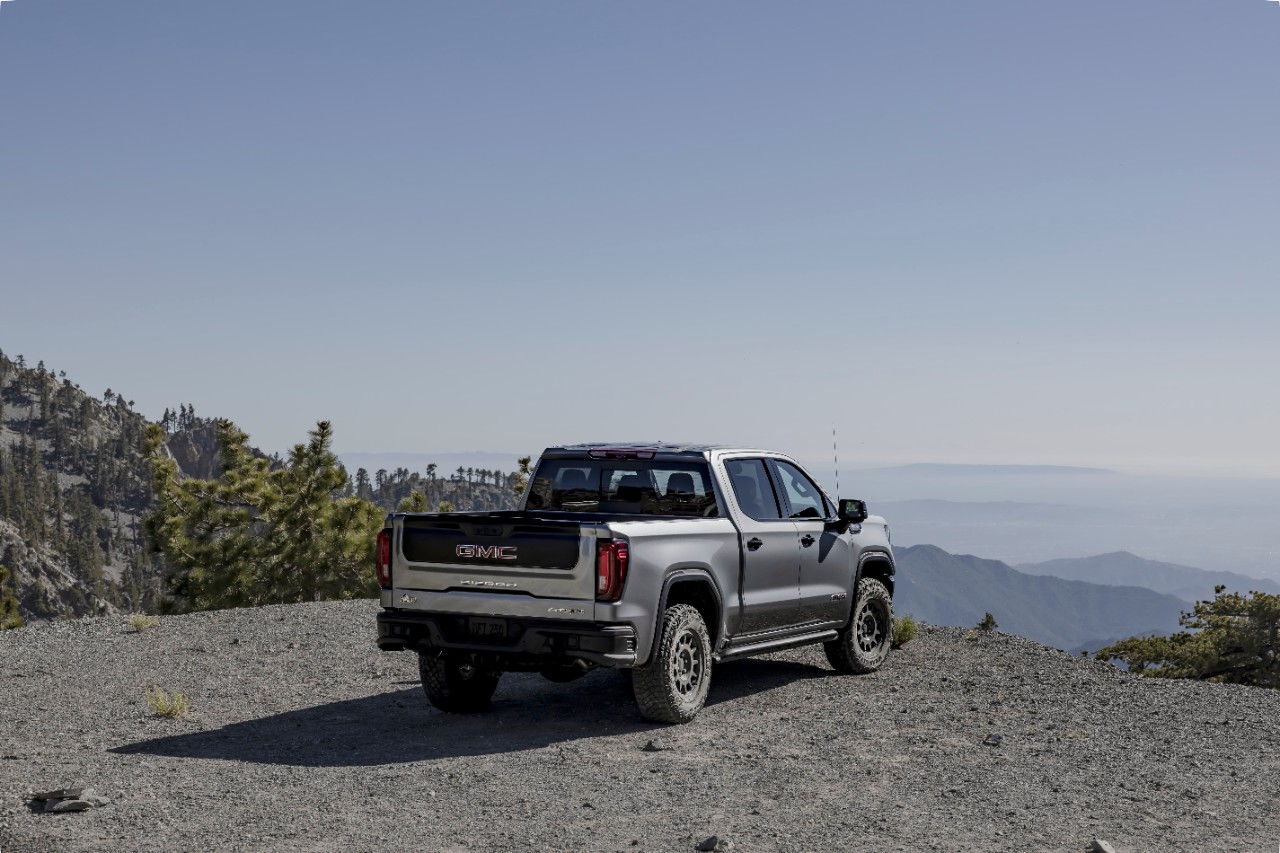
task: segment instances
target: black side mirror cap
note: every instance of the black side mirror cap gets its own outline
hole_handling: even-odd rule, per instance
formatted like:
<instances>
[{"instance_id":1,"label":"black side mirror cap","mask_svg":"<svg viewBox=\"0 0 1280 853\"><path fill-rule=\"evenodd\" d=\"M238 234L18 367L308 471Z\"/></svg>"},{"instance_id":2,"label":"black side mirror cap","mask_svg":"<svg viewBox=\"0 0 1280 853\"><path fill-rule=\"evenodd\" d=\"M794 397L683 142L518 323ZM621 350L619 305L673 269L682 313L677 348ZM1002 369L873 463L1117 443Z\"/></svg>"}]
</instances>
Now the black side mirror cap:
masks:
<instances>
[{"instance_id":1,"label":"black side mirror cap","mask_svg":"<svg viewBox=\"0 0 1280 853\"><path fill-rule=\"evenodd\" d=\"M848 524L861 524L868 516L867 507L865 501L854 499L840 499L838 510L838 519Z\"/></svg>"}]
</instances>

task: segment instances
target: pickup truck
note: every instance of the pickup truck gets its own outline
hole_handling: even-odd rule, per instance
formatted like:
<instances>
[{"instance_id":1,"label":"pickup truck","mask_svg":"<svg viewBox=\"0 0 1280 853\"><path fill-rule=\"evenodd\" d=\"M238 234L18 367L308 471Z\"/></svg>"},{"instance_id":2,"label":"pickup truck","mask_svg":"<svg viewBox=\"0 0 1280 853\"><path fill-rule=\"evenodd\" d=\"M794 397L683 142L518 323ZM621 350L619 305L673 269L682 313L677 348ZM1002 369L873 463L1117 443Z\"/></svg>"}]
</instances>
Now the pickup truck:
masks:
<instances>
[{"instance_id":1,"label":"pickup truck","mask_svg":"<svg viewBox=\"0 0 1280 853\"><path fill-rule=\"evenodd\" d=\"M377 539L376 568L382 609L377 618L379 648L417 652L422 685L430 703L447 712L485 711L504 671L535 671L556 682L571 681L596 666L628 672L640 714L653 722L682 723L692 720L706 701L715 662L821 642L831 665L841 673L866 673L880 668L890 650L895 567L887 524L857 500L832 501L798 463L781 453L747 448L642 443L550 447L542 453L517 510L479 513L391 513Z\"/></svg>"}]
</instances>

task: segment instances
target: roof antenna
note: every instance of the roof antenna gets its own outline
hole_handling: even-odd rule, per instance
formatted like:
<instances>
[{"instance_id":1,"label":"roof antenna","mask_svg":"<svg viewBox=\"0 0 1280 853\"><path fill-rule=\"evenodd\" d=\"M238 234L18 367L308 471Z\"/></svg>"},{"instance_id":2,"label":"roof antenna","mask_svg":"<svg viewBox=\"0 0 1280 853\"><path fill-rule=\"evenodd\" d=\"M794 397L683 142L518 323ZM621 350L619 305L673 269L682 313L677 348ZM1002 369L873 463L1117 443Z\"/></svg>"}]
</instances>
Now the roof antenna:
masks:
<instances>
[{"instance_id":1,"label":"roof antenna","mask_svg":"<svg viewBox=\"0 0 1280 853\"><path fill-rule=\"evenodd\" d=\"M835 479L837 495L837 501L839 504L840 496L839 478L838 457L838 450L837 443L836 428L833 424L833 456L835 468Z\"/></svg>"}]
</instances>

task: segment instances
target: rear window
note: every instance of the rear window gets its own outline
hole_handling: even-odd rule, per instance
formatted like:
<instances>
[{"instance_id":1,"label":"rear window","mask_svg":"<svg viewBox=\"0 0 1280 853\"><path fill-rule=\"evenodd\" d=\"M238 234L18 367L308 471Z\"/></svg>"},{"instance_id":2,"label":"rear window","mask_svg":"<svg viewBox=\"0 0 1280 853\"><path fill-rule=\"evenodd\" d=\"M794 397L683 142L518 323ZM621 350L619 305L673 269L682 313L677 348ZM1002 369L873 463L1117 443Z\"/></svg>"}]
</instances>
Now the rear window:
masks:
<instances>
[{"instance_id":1,"label":"rear window","mask_svg":"<svg viewBox=\"0 0 1280 853\"><path fill-rule=\"evenodd\" d=\"M539 465L530 489L527 508L573 512L718 517L720 513L711 484L708 468L705 463L680 463L640 460L550 459Z\"/></svg>"}]
</instances>

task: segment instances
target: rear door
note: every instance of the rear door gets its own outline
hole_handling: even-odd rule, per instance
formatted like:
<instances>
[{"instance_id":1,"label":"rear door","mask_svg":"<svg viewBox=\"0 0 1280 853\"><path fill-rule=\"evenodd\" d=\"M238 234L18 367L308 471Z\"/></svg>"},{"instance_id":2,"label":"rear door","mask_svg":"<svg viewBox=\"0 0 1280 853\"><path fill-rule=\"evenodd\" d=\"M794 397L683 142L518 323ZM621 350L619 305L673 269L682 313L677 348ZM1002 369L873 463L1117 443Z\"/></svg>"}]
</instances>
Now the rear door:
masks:
<instances>
[{"instance_id":1,"label":"rear door","mask_svg":"<svg viewBox=\"0 0 1280 853\"><path fill-rule=\"evenodd\" d=\"M799 623L799 564L798 541L795 524L784 518L763 458L735 458L724 461L732 495L737 505L743 560L741 587L742 618L737 634L754 633L788 627Z\"/></svg>"},{"instance_id":2,"label":"rear door","mask_svg":"<svg viewBox=\"0 0 1280 853\"><path fill-rule=\"evenodd\" d=\"M540 598L594 600L596 525L536 519L469 518L464 515L404 515L399 531L399 551L402 559L395 564L394 587L407 590L503 593Z\"/></svg>"},{"instance_id":3,"label":"rear door","mask_svg":"<svg viewBox=\"0 0 1280 853\"><path fill-rule=\"evenodd\" d=\"M851 536L837 532L831 522L836 512L817 484L800 468L785 459L769 459L769 466L783 505L783 514L794 523L797 533L800 564L799 585L799 606L803 621L842 621L848 613L852 570Z\"/></svg>"}]
</instances>

